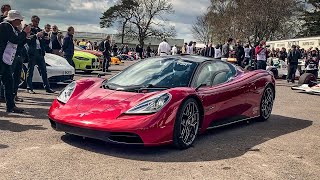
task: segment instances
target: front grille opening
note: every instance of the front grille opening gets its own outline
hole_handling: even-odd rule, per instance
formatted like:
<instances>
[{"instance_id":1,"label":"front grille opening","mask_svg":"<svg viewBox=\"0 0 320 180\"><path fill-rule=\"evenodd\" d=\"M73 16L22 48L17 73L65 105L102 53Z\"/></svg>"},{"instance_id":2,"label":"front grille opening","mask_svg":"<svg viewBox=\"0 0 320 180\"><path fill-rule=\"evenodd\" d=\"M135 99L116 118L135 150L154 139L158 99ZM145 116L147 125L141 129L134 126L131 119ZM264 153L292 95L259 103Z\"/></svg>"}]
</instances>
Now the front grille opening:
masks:
<instances>
[{"instance_id":1,"label":"front grille opening","mask_svg":"<svg viewBox=\"0 0 320 180\"><path fill-rule=\"evenodd\" d=\"M109 140L115 142L119 143L136 144L143 144L143 142L141 138L137 135L132 133L121 133L117 132L115 133L111 133L109 137Z\"/></svg>"}]
</instances>

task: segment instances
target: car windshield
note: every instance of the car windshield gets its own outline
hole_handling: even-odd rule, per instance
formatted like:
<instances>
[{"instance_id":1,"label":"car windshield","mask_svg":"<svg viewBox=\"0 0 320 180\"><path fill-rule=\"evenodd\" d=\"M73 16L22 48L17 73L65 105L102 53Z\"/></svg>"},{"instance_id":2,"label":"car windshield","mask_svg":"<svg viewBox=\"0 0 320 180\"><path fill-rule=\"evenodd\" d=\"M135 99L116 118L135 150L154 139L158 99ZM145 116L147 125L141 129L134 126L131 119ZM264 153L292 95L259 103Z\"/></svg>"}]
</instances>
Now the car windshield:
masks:
<instances>
[{"instance_id":1,"label":"car windshield","mask_svg":"<svg viewBox=\"0 0 320 180\"><path fill-rule=\"evenodd\" d=\"M114 87L117 89L121 89L123 90L135 88L165 88L184 87L188 87L190 83L193 74L197 66L197 63L193 62L170 57L171 58L152 58L141 61L133 65L117 75L107 81L106 85L109 87Z\"/></svg>"},{"instance_id":2,"label":"car windshield","mask_svg":"<svg viewBox=\"0 0 320 180\"><path fill-rule=\"evenodd\" d=\"M84 50L84 49L80 47L75 45L74 48L76 50L80 51Z\"/></svg>"}]
</instances>

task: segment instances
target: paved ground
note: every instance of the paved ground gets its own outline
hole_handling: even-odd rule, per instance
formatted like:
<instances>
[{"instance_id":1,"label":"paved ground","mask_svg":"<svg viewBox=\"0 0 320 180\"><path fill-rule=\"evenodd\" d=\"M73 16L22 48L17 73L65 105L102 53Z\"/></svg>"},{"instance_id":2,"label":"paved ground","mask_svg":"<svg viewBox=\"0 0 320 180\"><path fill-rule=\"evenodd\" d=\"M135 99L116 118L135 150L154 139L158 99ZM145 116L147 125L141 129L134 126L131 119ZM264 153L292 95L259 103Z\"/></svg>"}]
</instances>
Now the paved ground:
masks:
<instances>
[{"instance_id":1,"label":"paved ground","mask_svg":"<svg viewBox=\"0 0 320 180\"><path fill-rule=\"evenodd\" d=\"M94 140L84 139L66 135L52 130L47 119L47 111L55 95L48 95L42 90L37 90L38 94L30 95L21 91L21 96L26 100L18 106L25 108L27 112L25 115L5 114L3 103L0 109L0 179L122 179L237 179L310 179L319 180L320 173L320 96L308 95L291 91L289 85L280 79L277 83L277 94L273 114L269 121L261 123L252 122L248 124L243 123L228 127L210 131L198 138L193 148L182 151L176 150L170 147L144 148L135 148L128 146L117 146ZM118 72L130 63L125 65L112 67L112 73L108 73L109 76ZM78 74L76 79L93 75ZM57 86L57 90L62 88Z\"/></svg>"}]
</instances>

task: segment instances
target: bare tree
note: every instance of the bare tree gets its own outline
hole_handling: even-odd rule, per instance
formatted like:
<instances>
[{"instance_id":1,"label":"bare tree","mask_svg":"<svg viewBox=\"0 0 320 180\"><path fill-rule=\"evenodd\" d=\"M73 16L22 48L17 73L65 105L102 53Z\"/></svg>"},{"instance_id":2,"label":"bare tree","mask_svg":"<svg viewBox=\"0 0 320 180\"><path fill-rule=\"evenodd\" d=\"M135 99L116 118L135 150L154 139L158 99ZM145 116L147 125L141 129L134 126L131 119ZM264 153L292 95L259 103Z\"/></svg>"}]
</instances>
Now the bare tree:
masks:
<instances>
[{"instance_id":1,"label":"bare tree","mask_svg":"<svg viewBox=\"0 0 320 180\"><path fill-rule=\"evenodd\" d=\"M134 0L120 0L113 6L108 9L108 10L104 12L102 17L100 18L101 22L100 23L100 27L104 28L108 28L113 26L116 21L119 25L120 29L120 33L122 41L122 43L124 42L125 30L125 28L127 24L132 17L133 11L134 8L138 6L137 2Z\"/></svg>"},{"instance_id":2,"label":"bare tree","mask_svg":"<svg viewBox=\"0 0 320 180\"><path fill-rule=\"evenodd\" d=\"M213 36L219 41L227 39L228 37L232 37L254 42L276 38L288 32L288 29L294 25L294 18L299 10L300 5L297 0L267 0L269 1L261 0L211 0L211 5L208 14L210 27L213 31ZM294 34L294 31L290 32Z\"/></svg>"},{"instance_id":3,"label":"bare tree","mask_svg":"<svg viewBox=\"0 0 320 180\"><path fill-rule=\"evenodd\" d=\"M202 43L207 44L212 41L210 29L209 25L209 21L207 19L207 15L205 14L198 16L195 23L192 26L191 31L194 38Z\"/></svg>"},{"instance_id":4,"label":"bare tree","mask_svg":"<svg viewBox=\"0 0 320 180\"><path fill-rule=\"evenodd\" d=\"M135 0L140 5L133 9L132 18L128 21L131 22L127 24L126 28L131 36L135 36L138 37L139 42L142 47L144 44L144 40L149 37L174 37L176 34L175 27L168 25L168 20L163 18L164 14L174 13L172 4L170 0Z\"/></svg>"}]
</instances>

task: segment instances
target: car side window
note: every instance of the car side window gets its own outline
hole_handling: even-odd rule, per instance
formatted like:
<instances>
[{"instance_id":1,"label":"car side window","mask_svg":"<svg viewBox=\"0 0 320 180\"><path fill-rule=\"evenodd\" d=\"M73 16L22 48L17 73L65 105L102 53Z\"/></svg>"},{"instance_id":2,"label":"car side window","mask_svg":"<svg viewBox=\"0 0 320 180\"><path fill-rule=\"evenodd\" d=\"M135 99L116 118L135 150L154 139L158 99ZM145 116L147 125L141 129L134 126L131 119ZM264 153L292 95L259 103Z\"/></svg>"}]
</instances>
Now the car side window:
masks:
<instances>
[{"instance_id":1,"label":"car side window","mask_svg":"<svg viewBox=\"0 0 320 180\"><path fill-rule=\"evenodd\" d=\"M201 85L202 84L206 84L207 86L211 86L212 84L212 77L215 71L215 67L214 67L213 63L207 63L209 64L205 64L201 69L197 77L195 85L196 87Z\"/></svg>"},{"instance_id":2,"label":"car side window","mask_svg":"<svg viewBox=\"0 0 320 180\"><path fill-rule=\"evenodd\" d=\"M228 81L233 77L236 75L236 68L233 66L227 63L218 61L214 63L214 67L216 68L216 72L215 73L212 77L212 86L224 83Z\"/></svg>"}]
</instances>

